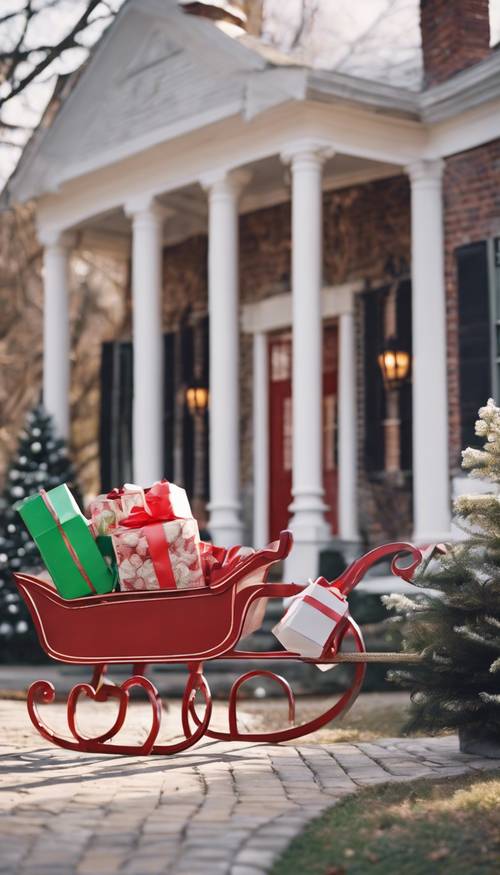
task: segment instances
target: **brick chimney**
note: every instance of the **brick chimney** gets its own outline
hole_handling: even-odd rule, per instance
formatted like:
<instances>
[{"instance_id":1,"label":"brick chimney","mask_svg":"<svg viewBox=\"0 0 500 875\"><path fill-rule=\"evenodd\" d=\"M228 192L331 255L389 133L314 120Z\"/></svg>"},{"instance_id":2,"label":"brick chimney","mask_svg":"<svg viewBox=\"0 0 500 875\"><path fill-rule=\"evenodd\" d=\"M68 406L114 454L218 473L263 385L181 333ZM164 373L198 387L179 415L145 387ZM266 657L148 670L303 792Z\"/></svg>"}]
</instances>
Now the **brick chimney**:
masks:
<instances>
[{"instance_id":1,"label":"brick chimney","mask_svg":"<svg viewBox=\"0 0 500 875\"><path fill-rule=\"evenodd\" d=\"M428 87L441 83L461 71L479 62L490 54L489 4L486 0L420 0L420 11L424 72L424 86Z\"/></svg>"}]
</instances>

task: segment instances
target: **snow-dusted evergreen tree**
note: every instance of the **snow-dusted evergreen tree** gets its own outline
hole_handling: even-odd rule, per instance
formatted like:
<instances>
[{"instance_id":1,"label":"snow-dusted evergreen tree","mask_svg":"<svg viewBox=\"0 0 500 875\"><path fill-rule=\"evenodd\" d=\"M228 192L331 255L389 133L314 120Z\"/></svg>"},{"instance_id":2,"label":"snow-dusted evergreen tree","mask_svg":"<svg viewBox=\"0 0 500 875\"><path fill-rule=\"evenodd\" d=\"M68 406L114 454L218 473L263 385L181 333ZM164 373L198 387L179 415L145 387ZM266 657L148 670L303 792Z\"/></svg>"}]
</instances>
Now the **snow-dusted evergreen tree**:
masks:
<instances>
[{"instance_id":1,"label":"snow-dusted evergreen tree","mask_svg":"<svg viewBox=\"0 0 500 875\"><path fill-rule=\"evenodd\" d=\"M20 570L37 572L42 566L41 556L15 508L21 500L43 488L47 490L66 482L74 484L74 472L68 457L64 441L56 437L51 417L39 405L27 415L25 426L20 435L18 449L7 473L4 491L0 498L0 661L14 661L38 658L40 653L30 617L13 581L12 573Z\"/></svg>"},{"instance_id":2,"label":"snow-dusted evergreen tree","mask_svg":"<svg viewBox=\"0 0 500 875\"><path fill-rule=\"evenodd\" d=\"M434 559L414 580L421 589L415 600L397 595L385 598L386 605L395 609L405 621L405 649L423 653L422 662L390 673L390 677L411 691L413 706L408 729L422 729L433 732L446 728L457 728L460 733L462 749L470 751L480 738L483 752L488 747L500 754L500 410L490 398L486 407L480 408L475 434L485 440L484 449L467 448L463 453L463 466L472 476L484 479L491 485L490 493L460 496L455 502L454 511L466 534L463 541L450 545L446 553Z\"/></svg>"}]
</instances>

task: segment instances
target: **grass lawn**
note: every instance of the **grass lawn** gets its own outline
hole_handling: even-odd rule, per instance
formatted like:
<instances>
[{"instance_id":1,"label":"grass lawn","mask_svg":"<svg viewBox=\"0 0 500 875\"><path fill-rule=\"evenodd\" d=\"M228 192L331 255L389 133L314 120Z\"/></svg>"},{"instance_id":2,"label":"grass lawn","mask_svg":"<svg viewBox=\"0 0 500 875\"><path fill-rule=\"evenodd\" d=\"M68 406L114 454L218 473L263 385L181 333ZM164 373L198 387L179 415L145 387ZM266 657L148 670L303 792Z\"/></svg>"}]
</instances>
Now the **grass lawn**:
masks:
<instances>
[{"instance_id":1,"label":"grass lawn","mask_svg":"<svg viewBox=\"0 0 500 875\"><path fill-rule=\"evenodd\" d=\"M349 712L317 732L307 736L306 741L322 743L371 741L381 737L400 737L409 714L409 696L402 691L378 693L362 693ZM241 711L252 717L252 728L264 731L287 726L285 700L270 700L264 701L246 700L241 703ZM313 718L325 710L330 700L326 698L310 697L302 697L297 700L297 722Z\"/></svg>"},{"instance_id":2,"label":"grass lawn","mask_svg":"<svg viewBox=\"0 0 500 875\"><path fill-rule=\"evenodd\" d=\"M381 785L364 789L354 796L346 798L313 823L296 839L271 871L271 875L387 875L495 875L500 872L500 778L480 775L447 779L437 782L421 780L409 784Z\"/></svg>"}]
</instances>

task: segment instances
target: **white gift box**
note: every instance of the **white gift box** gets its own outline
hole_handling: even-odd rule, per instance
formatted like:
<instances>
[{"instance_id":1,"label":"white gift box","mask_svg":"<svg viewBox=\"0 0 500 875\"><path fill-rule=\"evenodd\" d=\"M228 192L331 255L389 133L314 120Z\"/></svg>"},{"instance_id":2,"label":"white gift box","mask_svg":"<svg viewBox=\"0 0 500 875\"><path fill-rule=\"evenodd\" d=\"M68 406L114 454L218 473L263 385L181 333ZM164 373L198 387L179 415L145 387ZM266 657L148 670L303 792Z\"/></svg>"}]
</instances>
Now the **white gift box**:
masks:
<instances>
[{"instance_id":1,"label":"white gift box","mask_svg":"<svg viewBox=\"0 0 500 875\"><path fill-rule=\"evenodd\" d=\"M315 659L320 657L326 644L332 633L348 612L348 602L338 589L329 586L323 577L317 581L310 583L294 600L281 620L272 630L274 635L287 650L298 653L305 657Z\"/></svg>"}]
</instances>

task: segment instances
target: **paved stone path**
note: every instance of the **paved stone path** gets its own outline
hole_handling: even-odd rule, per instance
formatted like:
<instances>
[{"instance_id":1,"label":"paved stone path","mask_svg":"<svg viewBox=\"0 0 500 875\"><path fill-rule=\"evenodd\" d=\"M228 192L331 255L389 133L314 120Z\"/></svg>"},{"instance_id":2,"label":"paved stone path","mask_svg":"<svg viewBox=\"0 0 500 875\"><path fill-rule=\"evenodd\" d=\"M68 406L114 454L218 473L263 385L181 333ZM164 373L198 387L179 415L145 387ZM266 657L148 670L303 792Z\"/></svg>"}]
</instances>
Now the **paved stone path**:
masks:
<instances>
[{"instance_id":1,"label":"paved stone path","mask_svg":"<svg viewBox=\"0 0 500 875\"><path fill-rule=\"evenodd\" d=\"M459 754L455 736L432 739L386 739L373 743L323 745L316 743L276 746L258 744L205 742L182 754L168 758L81 755L47 746L28 725L24 702L0 702L2 733L0 753L0 875L153 875L261 875L305 824L337 800L362 786L391 781L406 781L425 776L446 776L495 768L499 763ZM53 712L62 716L62 706L52 705ZM142 706L137 704L135 716L139 719Z\"/></svg>"}]
</instances>

